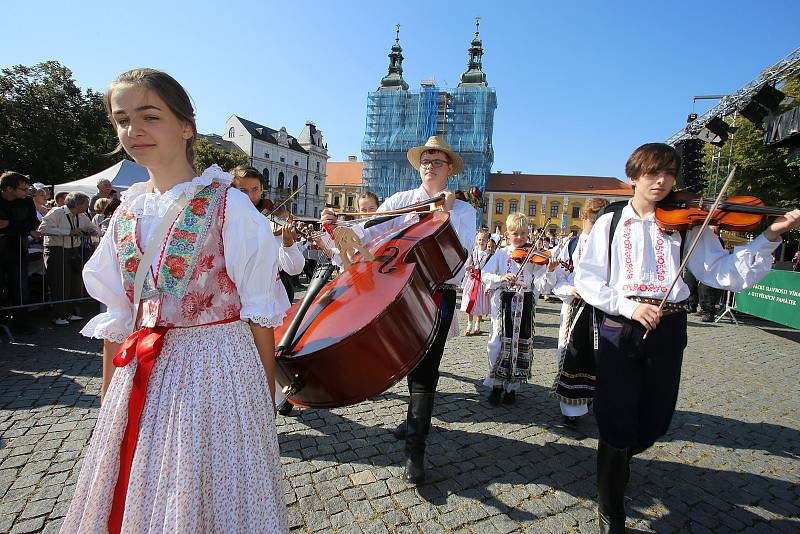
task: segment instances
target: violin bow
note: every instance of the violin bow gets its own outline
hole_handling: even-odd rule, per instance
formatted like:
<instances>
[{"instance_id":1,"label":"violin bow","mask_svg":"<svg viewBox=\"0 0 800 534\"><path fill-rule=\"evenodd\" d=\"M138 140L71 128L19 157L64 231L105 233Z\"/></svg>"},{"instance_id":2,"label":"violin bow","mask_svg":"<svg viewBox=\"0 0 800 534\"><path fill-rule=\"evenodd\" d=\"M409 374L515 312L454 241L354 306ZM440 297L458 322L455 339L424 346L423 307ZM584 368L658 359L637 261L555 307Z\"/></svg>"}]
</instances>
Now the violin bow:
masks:
<instances>
[{"instance_id":1,"label":"violin bow","mask_svg":"<svg viewBox=\"0 0 800 534\"><path fill-rule=\"evenodd\" d=\"M659 313L663 309L672 290L676 284L687 264L690 257L694 251L704 231L708 226L711 219L714 213L717 209L727 189L731 182L736 170L736 166L734 165L726 179L699 230L693 240L688 251L685 255L675 276L672 282L660 303L658 309ZM646 329L643 339L647 339L646 338L650 330Z\"/></svg>"},{"instance_id":2,"label":"violin bow","mask_svg":"<svg viewBox=\"0 0 800 534\"><path fill-rule=\"evenodd\" d=\"M410 213L422 207L432 204L438 204L444 201L444 194L441 194L423 201L395 210L368 212L361 213L357 212L352 212L334 211L336 216L356 215L362 218L366 218L374 216L400 215L403 214Z\"/></svg>"},{"instance_id":3,"label":"violin bow","mask_svg":"<svg viewBox=\"0 0 800 534\"><path fill-rule=\"evenodd\" d=\"M300 192L301 189L308 184L304 183L299 185L297 189L283 201L267 214L265 214L267 218L269 218L282 207L287 203ZM264 214L265 209L261 214Z\"/></svg>"}]
</instances>

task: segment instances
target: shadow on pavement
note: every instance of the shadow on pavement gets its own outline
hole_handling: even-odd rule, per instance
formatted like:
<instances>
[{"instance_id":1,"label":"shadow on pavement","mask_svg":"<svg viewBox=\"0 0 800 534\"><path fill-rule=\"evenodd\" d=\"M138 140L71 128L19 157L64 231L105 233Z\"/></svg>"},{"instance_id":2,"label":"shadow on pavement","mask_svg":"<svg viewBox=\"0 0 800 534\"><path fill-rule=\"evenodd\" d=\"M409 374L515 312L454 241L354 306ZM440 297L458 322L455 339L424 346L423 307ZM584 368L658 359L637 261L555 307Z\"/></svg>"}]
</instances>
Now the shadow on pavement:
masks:
<instances>
[{"instance_id":1,"label":"shadow on pavement","mask_svg":"<svg viewBox=\"0 0 800 534\"><path fill-rule=\"evenodd\" d=\"M569 444L541 429L520 427L503 436L437 427L429 436L427 452L429 482L417 488L419 495L433 505L442 506L453 495L495 508L515 521L531 521L574 507L582 500L595 501L595 449L577 443ZM798 487L790 482L757 474L712 469L656 459L633 458L631 465L632 477L626 494L633 499L628 504L629 521L643 520L657 532L686 532L696 523L714 531L733 531L760 526L778 532L796 530L797 522L766 518L758 508L774 514L792 517L797 514ZM366 426L330 411L308 410L297 413L298 430L279 435L282 455L303 460L322 460L382 467L401 466L404 461L401 442L395 441L389 429ZM302 425L339 429L335 433L324 435L303 433ZM654 507L661 509L658 519L645 512ZM514 492L517 485L525 485L525 493Z\"/></svg>"}]
</instances>

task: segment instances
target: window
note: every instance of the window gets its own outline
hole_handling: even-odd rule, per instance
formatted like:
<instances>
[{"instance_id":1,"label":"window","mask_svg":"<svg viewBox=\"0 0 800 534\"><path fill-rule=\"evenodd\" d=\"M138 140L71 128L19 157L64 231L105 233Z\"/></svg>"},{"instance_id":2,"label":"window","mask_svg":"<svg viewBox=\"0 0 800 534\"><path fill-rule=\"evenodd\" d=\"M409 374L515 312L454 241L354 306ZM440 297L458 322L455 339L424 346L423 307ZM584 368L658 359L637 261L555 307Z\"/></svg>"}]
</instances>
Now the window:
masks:
<instances>
[{"instance_id":1,"label":"window","mask_svg":"<svg viewBox=\"0 0 800 534\"><path fill-rule=\"evenodd\" d=\"M283 156L280 157L280 162L285 162L285 157Z\"/></svg>"},{"instance_id":2,"label":"window","mask_svg":"<svg viewBox=\"0 0 800 534\"><path fill-rule=\"evenodd\" d=\"M572 218L575 219L580 218L580 214L581 206L577 204L572 206Z\"/></svg>"},{"instance_id":3,"label":"window","mask_svg":"<svg viewBox=\"0 0 800 534\"><path fill-rule=\"evenodd\" d=\"M294 166L299 166L299 163L296 159L294 162Z\"/></svg>"},{"instance_id":4,"label":"window","mask_svg":"<svg viewBox=\"0 0 800 534\"><path fill-rule=\"evenodd\" d=\"M236 128L232 127L229 129L228 136L229 138L233 138L235 135L235 129Z\"/></svg>"},{"instance_id":5,"label":"window","mask_svg":"<svg viewBox=\"0 0 800 534\"><path fill-rule=\"evenodd\" d=\"M270 186L269 168L265 167L262 172L263 177L264 179L264 183L265 187L269 188Z\"/></svg>"},{"instance_id":6,"label":"window","mask_svg":"<svg viewBox=\"0 0 800 534\"><path fill-rule=\"evenodd\" d=\"M265 152L264 155L265 155L265 159L270 159L270 154L267 152Z\"/></svg>"},{"instance_id":7,"label":"window","mask_svg":"<svg viewBox=\"0 0 800 534\"><path fill-rule=\"evenodd\" d=\"M499 199L496 203L496 207L495 212L497 214L503 214L504 210L504 201Z\"/></svg>"},{"instance_id":8,"label":"window","mask_svg":"<svg viewBox=\"0 0 800 534\"><path fill-rule=\"evenodd\" d=\"M292 181L292 190L295 191L297 190L299 186L299 182L298 177L297 175L294 175Z\"/></svg>"},{"instance_id":9,"label":"window","mask_svg":"<svg viewBox=\"0 0 800 534\"><path fill-rule=\"evenodd\" d=\"M347 198L347 207L349 208L353 208L354 202L354 198L352 195L348 195Z\"/></svg>"},{"instance_id":10,"label":"window","mask_svg":"<svg viewBox=\"0 0 800 534\"><path fill-rule=\"evenodd\" d=\"M559 207L559 203L557 202L552 202L550 208L550 217L557 217L558 215Z\"/></svg>"},{"instance_id":11,"label":"window","mask_svg":"<svg viewBox=\"0 0 800 534\"><path fill-rule=\"evenodd\" d=\"M532 201L528 203L528 215L530 216L534 216L536 215L537 203L534 201Z\"/></svg>"},{"instance_id":12,"label":"window","mask_svg":"<svg viewBox=\"0 0 800 534\"><path fill-rule=\"evenodd\" d=\"M292 206L292 213L297 213L298 211L298 207L296 203L293 203Z\"/></svg>"},{"instance_id":13,"label":"window","mask_svg":"<svg viewBox=\"0 0 800 534\"><path fill-rule=\"evenodd\" d=\"M509 203L509 214L511 214L516 213L518 204L518 200L510 200Z\"/></svg>"},{"instance_id":14,"label":"window","mask_svg":"<svg viewBox=\"0 0 800 534\"><path fill-rule=\"evenodd\" d=\"M285 181L284 174L283 172L279 172L278 179L277 187L280 189L284 188L284 183Z\"/></svg>"},{"instance_id":15,"label":"window","mask_svg":"<svg viewBox=\"0 0 800 534\"><path fill-rule=\"evenodd\" d=\"M319 194L319 184L315 184L315 195L318 196Z\"/></svg>"},{"instance_id":16,"label":"window","mask_svg":"<svg viewBox=\"0 0 800 534\"><path fill-rule=\"evenodd\" d=\"M335 208L339 208L340 206L340 196L338 193L333 195L333 207Z\"/></svg>"},{"instance_id":17,"label":"window","mask_svg":"<svg viewBox=\"0 0 800 534\"><path fill-rule=\"evenodd\" d=\"M314 208L313 214L314 218L318 218L318 209L319 208L315 207Z\"/></svg>"},{"instance_id":18,"label":"window","mask_svg":"<svg viewBox=\"0 0 800 534\"><path fill-rule=\"evenodd\" d=\"M320 162L318 162L320 161L316 162L316 171L319 172L320 170Z\"/></svg>"}]
</instances>

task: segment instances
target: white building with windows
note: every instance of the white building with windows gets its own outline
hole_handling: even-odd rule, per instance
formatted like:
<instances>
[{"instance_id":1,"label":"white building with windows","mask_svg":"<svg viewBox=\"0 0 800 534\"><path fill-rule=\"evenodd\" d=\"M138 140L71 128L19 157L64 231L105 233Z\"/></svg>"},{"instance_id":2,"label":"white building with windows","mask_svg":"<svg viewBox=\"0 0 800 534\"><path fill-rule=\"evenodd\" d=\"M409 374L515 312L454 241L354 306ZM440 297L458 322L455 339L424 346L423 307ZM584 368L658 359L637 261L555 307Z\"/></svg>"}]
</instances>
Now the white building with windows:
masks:
<instances>
[{"instance_id":1,"label":"white building with windows","mask_svg":"<svg viewBox=\"0 0 800 534\"><path fill-rule=\"evenodd\" d=\"M226 121L222 139L236 144L249 157L249 164L259 170L264 176L266 196L278 204L299 188L303 189L292 199L290 208L293 214L318 218L325 204L325 182L328 154L322 133L313 122L307 121L304 128L298 137L290 136L284 126L276 130L234 115Z\"/></svg>"}]
</instances>

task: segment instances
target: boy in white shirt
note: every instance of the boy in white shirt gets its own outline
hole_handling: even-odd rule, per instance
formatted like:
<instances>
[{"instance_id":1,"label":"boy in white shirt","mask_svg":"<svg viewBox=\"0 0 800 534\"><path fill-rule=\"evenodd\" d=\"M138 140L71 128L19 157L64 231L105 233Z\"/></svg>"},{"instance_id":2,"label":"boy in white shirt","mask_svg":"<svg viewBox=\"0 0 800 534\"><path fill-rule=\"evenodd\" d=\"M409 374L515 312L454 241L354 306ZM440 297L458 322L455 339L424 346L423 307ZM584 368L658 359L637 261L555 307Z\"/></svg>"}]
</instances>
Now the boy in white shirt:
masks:
<instances>
[{"instance_id":1,"label":"boy in white shirt","mask_svg":"<svg viewBox=\"0 0 800 534\"><path fill-rule=\"evenodd\" d=\"M520 265L513 257L513 251L524 248L528 241L529 229L528 218L518 212L509 216L506 222L508 246L498 250L489 260L482 271L481 278L487 289L495 290L491 298L491 319L493 327L488 343L489 370L483 385L493 387L487 401L495 407L502 399L505 404L513 404L520 385L531 377L532 347L534 332L534 310L539 294L550 289L556 282L555 268L559 262L553 257L548 264L538 265L528 262L522 271L518 273Z\"/></svg>"},{"instance_id":2,"label":"boy in white shirt","mask_svg":"<svg viewBox=\"0 0 800 534\"><path fill-rule=\"evenodd\" d=\"M656 207L671 191L680 167L680 158L670 145L650 143L636 149L626 163L626 173L634 187L634 196L618 215L606 214L598 218L576 267L575 288L584 300L606 314L600 327L597 351L597 381L594 399L594 409L600 436L598 442L598 516L601 533L622 533L625 528L624 492L628 481L630 457L648 448L668 430L677 399L682 358L687 341L685 302L690 291L680 277L668 297L666 306L659 311L658 305L674 279L680 276L682 237L679 232L669 233L659 228L654 217ZM762 235L746 246L736 247L730 255L709 229L704 230L696 249L689 259L688 267L701 282L713 287L739 291L754 284L769 272L773 259L770 253L780 244L780 234L800 226L800 210L794 210L775 220ZM691 243L699 228L688 231L683 239Z\"/></svg>"}]
</instances>

